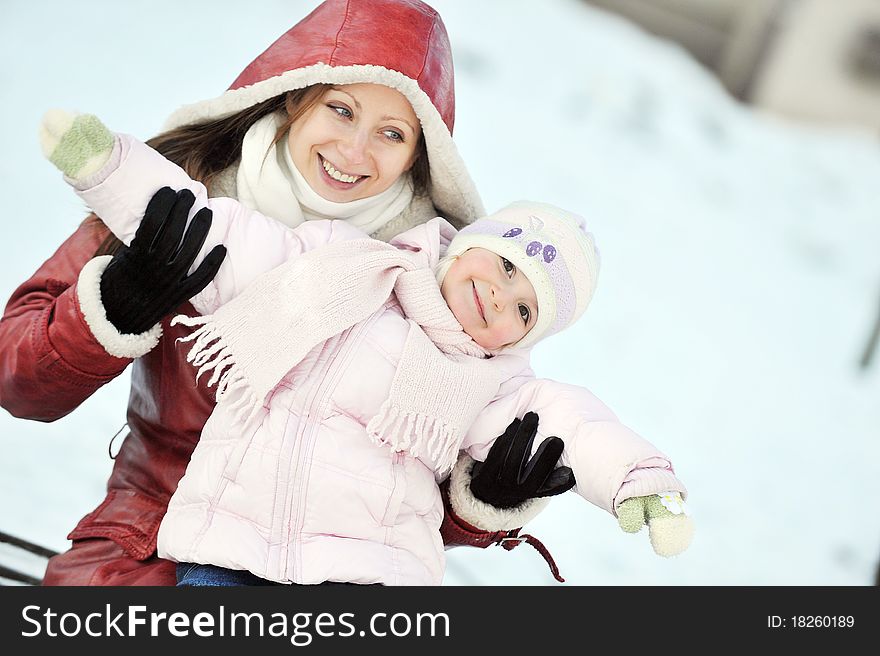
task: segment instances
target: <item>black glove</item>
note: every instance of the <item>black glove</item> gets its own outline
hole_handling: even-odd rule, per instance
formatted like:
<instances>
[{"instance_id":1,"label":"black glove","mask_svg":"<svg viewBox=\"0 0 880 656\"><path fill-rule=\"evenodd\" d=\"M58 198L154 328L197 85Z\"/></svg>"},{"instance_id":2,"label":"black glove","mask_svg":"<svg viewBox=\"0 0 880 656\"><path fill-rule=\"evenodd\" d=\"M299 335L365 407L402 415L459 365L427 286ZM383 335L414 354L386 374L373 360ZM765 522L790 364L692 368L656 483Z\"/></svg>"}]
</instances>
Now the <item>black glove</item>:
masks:
<instances>
[{"instance_id":1,"label":"black glove","mask_svg":"<svg viewBox=\"0 0 880 656\"><path fill-rule=\"evenodd\" d=\"M187 274L206 238L212 222L212 212L207 207L197 211L184 235L187 216L195 201L191 191L185 189L175 193L170 187L162 187L151 199L130 246L121 248L114 256L103 273L100 282L101 296L108 320L123 334L137 334L148 330L185 301L199 293L215 276L226 254L226 248L222 245L215 246L191 275Z\"/></svg>"},{"instance_id":2,"label":"black glove","mask_svg":"<svg viewBox=\"0 0 880 656\"><path fill-rule=\"evenodd\" d=\"M564 446L564 441L555 436L546 438L539 446L534 455L530 457L531 451L539 420L538 415L528 411L522 420L516 419L509 425L504 434L498 437L483 463L476 462L473 467L470 488L475 497L498 508L511 508L530 498L551 496L563 493L575 485L575 479L571 468L563 466L556 467Z\"/></svg>"}]
</instances>

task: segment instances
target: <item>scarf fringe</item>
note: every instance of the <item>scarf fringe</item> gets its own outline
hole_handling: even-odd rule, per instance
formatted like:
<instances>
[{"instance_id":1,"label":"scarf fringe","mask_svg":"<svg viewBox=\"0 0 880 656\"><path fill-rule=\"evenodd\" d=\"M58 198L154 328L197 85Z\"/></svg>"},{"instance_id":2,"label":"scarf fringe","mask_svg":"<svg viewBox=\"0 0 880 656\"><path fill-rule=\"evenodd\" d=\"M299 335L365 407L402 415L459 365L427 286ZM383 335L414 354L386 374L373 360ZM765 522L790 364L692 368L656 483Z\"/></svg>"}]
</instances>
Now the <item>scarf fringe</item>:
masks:
<instances>
[{"instance_id":1,"label":"scarf fringe","mask_svg":"<svg viewBox=\"0 0 880 656\"><path fill-rule=\"evenodd\" d=\"M385 444L391 446L394 451L406 451L413 457L427 457L435 466L435 470L441 475L447 474L453 467L457 459L462 438L454 425L444 422L438 417L418 412L405 412L386 401L379 413L369 421L366 428L371 440L377 444Z\"/></svg>"},{"instance_id":2,"label":"scarf fringe","mask_svg":"<svg viewBox=\"0 0 880 656\"><path fill-rule=\"evenodd\" d=\"M191 327L200 326L191 334L177 339L178 342L193 342L186 357L187 361L198 367L196 374L197 382L205 372L214 370L206 385L209 388L216 385L215 399L219 404L230 392L239 391L240 397L228 404L227 410L233 413L235 419L248 423L262 406L262 401L252 389L242 369L237 365L233 354L213 322L213 315L190 317L183 315L177 315L171 320L171 325L181 324Z\"/></svg>"}]
</instances>

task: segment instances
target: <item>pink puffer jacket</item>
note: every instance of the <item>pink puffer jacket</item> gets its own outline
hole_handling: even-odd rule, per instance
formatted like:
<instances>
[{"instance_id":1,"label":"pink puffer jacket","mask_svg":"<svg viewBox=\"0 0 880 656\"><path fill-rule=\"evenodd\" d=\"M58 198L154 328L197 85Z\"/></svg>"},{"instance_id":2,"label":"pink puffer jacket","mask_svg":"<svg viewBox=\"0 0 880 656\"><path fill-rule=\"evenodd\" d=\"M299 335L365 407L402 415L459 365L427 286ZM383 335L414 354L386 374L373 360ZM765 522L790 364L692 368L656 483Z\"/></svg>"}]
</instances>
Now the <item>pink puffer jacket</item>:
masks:
<instances>
[{"instance_id":1,"label":"pink puffer jacket","mask_svg":"<svg viewBox=\"0 0 880 656\"><path fill-rule=\"evenodd\" d=\"M433 463L370 441L365 427L387 399L409 328L393 294L374 315L318 345L276 385L256 417L246 425L234 412L235 396L219 404L209 419L159 530L159 554L172 560L208 563L235 569L245 569L270 580L310 584L331 581L396 585L434 585L442 582L445 552L439 531L444 512ZM558 435L566 441L563 462L573 468L581 496L611 513L626 498L670 490L686 491L673 474L669 460L649 443L622 425L608 409L586 389L534 377L524 357L491 403L477 416L461 447L476 459L484 459L492 443L485 437L502 434L510 419L532 409L541 416L540 435ZM188 179L184 172L139 142L124 138L121 164L105 181L81 194L123 241L129 244L139 223L139 211L159 186L190 187L198 198L194 210L208 204L214 211L213 225L201 255L221 241L230 249L217 278L191 302L201 313L209 313L242 291L255 277L307 251L335 241L362 238L366 235L342 221L311 221L292 230L229 199L209 199L203 186ZM452 227L440 218L405 232L391 243L425 252L435 264L448 243ZM80 281L80 298L88 298L89 281L99 280L102 262L97 259Z\"/></svg>"}]
</instances>

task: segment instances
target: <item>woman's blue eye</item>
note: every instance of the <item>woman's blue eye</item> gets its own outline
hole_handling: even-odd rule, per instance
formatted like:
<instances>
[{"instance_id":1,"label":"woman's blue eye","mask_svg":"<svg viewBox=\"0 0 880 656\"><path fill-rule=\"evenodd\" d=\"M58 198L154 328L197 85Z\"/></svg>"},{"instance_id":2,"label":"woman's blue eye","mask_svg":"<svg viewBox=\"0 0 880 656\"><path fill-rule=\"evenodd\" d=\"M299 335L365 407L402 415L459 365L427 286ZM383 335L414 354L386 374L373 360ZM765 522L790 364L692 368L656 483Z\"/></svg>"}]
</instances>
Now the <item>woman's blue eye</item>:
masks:
<instances>
[{"instance_id":1,"label":"woman's blue eye","mask_svg":"<svg viewBox=\"0 0 880 656\"><path fill-rule=\"evenodd\" d=\"M402 143L406 140L403 134L396 130L387 129L383 132L387 137L393 141Z\"/></svg>"},{"instance_id":2,"label":"woman's blue eye","mask_svg":"<svg viewBox=\"0 0 880 656\"><path fill-rule=\"evenodd\" d=\"M353 116L351 111L347 108L343 106L329 104L328 107L340 116L346 118L350 118Z\"/></svg>"},{"instance_id":3,"label":"woman's blue eye","mask_svg":"<svg viewBox=\"0 0 880 656\"><path fill-rule=\"evenodd\" d=\"M520 314L525 324L528 324L530 317L530 312L528 307L524 305L520 304L519 307Z\"/></svg>"},{"instance_id":4,"label":"woman's blue eye","mask_svg":"<svg viewBox=\"0 0 880 656\"><path fill-rule=\"evenodd\" d=\"M504 270L508 273L515 271L515 267L510 261L503 257L501 259Z\"/></svg>"}]
</instances>

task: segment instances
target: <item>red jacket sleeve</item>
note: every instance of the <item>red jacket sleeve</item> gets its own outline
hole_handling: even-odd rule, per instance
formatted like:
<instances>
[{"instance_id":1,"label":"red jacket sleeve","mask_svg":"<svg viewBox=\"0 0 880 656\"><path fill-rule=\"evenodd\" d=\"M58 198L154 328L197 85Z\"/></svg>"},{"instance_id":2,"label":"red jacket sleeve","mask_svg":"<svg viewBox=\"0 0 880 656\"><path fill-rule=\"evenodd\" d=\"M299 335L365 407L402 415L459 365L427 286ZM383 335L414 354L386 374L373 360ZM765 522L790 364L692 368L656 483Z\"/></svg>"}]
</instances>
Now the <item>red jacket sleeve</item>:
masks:
<instances>
[{"instance_id":1,"label":"red jacket sleeve","mask_svg":"<svg viewBox=\"0 0 880 656\"><path fill-rule=\"evenodd\" d=\"M109 233L100 221L86 220L32 276L14 291L0 320L0 405L14 416L41 421L53 421L70 413L100 387L121 373L132 360L110 356L93 336L81 313L76 291L78 275L84 264L94 256L99 245Z\"/></svg>"}]
</instances>

